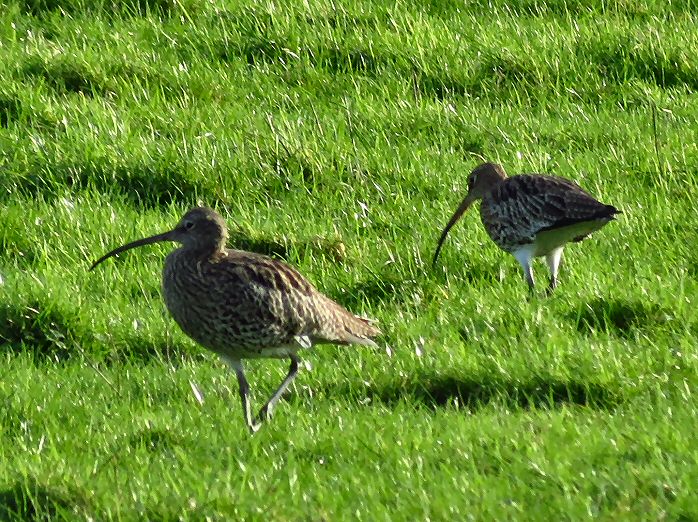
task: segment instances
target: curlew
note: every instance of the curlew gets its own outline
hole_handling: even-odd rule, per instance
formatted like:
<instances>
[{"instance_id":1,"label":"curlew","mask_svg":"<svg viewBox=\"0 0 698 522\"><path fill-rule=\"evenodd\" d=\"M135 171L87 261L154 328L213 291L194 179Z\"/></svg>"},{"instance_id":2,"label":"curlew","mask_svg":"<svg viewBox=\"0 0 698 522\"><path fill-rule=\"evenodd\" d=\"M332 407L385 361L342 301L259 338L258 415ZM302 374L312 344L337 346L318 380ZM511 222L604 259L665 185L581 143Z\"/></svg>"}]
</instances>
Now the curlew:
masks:
<instances>
[{"instance_id":1,"label":"curlew","mask_svg":"<svg viewBox=\"0 0 698 522\"><path fill-rule=\"evenodd\" d=\"M132 248L157 242L172 241L182 245L167 256L164 264L162 286L165 301L168 311L184 332L196 342L218 354L236 373L245 422L253 433L271 416L274 406L296 376L300 359L298 353L320 343L374 345L372 338L380 334L379 330L368 321L353 314L320 292L294 268L285 263L259 254L226 248L227 226L219 214L209 208L195 208L186 213L172 230L123 245L102 256L91 266L91 270L108 258ZM246 379L242 360L252 358L289 358L291 363L287 376L253 420L249 398L249 385Z\"/></svg>"},{"instance_id":2,"label":"curlew","mask_svg":"<svg viewBox=\"0 0 698 522\"><path fill-rule=\"evenodd\" d=\"M619 210L612 206L601 203L572 181L557 176L526 174L508 177L500 164L484 163L474 169L468 179L468 192L442 232L433 259L435 265L447 233L471 205L481 199L480 212L481 220L488 234L495 244L515 257L522 267L528 286L532 291L535 283L531 264L534 257L545 257L551 274L548 292L554 290L557 285L558 273L564 247L570 241L580 241L612 220Z\"/></svg>"}]
</instances>

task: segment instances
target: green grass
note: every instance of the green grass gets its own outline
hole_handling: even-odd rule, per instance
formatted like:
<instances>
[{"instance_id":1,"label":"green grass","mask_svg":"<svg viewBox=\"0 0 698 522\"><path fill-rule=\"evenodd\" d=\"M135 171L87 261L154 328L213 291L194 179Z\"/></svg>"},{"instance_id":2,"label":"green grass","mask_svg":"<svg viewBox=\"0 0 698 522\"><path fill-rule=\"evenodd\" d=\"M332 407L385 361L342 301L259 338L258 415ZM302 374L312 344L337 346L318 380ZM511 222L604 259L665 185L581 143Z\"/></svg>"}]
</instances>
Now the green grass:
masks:
<instances>
[{"instance_id":1,"label":"green grass","mask_svg":"<svg viewBox=\"0 0 698 522\"><path fill-rule=\"evenodd\" d=\"M0 210L0 519L42 519L463 520L698 519L695 391L698 386L696 213L698 4L690 0L401 2L266 2L171 0L15 0L0 4ZM272 421L252 438L242 422L235 378L219 361L184 336L167 314L159 292L160 268L169 246L141 248L88 273L89 262L118 244L170 228L186 209L201 203L217 208L231 224L231 245L280 257L295 265L323 291L354 311L376 317L385 333L379 350L324 346L306 357L313 371L303 371ZM542 171L569 177L625 214L582 244L569 246L556 294L529 300L517 262L490 243L472 210L450 235L436 270L429 263L441 228L464 194L467 172L483 159L502 162L510 173ZM247 365L257 406L282 379L287 362L259 361ZM542 263L535 267L541 288L546 274ZM192 385L205 395L198 403Z\"/></svg>"}]
</instances>

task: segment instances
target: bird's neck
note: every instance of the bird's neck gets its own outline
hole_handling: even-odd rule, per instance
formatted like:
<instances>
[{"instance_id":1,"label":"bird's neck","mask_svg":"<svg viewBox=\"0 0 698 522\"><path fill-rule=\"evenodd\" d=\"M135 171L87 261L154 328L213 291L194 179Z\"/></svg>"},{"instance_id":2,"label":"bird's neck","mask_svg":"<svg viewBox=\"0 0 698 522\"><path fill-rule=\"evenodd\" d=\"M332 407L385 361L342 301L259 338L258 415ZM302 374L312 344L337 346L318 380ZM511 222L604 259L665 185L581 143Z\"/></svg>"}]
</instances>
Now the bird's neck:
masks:
<instances>
[{"instance_id":1,"label":"bird's neck","mask_svg":"<svg viewBox=\"0 0 698 522\"><path fill-rule=\"evenodd\" d=\"M215 261L226 255L224 245L209 245L203 246L189 247L181 249L183 254L199 261Z\"/></svg>"},{"instance_id":2,"label":"bird's neck","mask_svg":"<svg viewBox=\"0 0 698 522\"><path fill-rule=\"evenodd\" d=\"M494 188L495 184L492 185L487 187L483 189L474 202L481 201L485 198L489 196L492 192Z\"/></svg>"},{"instance_id":3,"label":"bird's neck","mask_svg":"<svg viewBox=\"0 0 698 522\"><path fill-rule=\"evenodd\" d=\"M502 177L495 180L492 180L491 184L484 189L482 194L482 198L481 199L488 196L503 182L507 179L506 177Z\"/></svg>"}]
</instances>

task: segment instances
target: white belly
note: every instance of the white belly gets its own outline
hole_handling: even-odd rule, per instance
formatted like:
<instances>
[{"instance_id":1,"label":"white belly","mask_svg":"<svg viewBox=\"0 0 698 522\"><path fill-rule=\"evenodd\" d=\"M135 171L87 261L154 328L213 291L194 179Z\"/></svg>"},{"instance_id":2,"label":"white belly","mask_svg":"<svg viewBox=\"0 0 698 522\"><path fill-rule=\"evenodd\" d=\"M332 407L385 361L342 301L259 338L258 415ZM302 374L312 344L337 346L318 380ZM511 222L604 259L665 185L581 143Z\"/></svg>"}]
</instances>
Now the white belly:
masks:
<instances>
[{"instance_id":1,"label":"white belly","mask_svg":"<svg viewBox=\"0 0 698 522\"><path fill-rule=\"evenodd\" d=\"M562 227L537 233L531 246L531 252L533 257L537 257L544 256L556 249L563 246L567 243L574 240L585 236L603 227L608 221L608 219L601 219L591 221L581 222L566 227Z\"/></svg>"}]
</instances>

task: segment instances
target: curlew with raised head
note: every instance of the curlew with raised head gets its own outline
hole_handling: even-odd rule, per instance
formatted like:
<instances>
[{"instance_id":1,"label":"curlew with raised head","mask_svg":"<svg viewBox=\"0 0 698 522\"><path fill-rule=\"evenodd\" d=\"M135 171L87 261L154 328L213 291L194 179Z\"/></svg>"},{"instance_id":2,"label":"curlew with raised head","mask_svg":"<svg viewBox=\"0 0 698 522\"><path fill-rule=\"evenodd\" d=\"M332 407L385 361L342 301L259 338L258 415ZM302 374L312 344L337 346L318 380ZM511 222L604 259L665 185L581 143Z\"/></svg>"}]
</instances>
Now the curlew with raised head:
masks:
<instances>
[{"instance_id":1,"label":"curlew with raised head","mask_svg":"<svg viewBox=\"0 0 698 522\"><path fill-rule=\"evenodd\" d=\"M508 177L500 164L484 163L474 169L468 179L468 192L442 232L433 259L435 265L447 234L463 214L474 202L481 200L480 211L481 220L488 234L495 244L515 257L522 267L529 288L533 290L535 282L531 264L534 257L545 257L551 274L548 292L554 290L557 285L558 273L565 243L580 241L612 220L620 211L612 206L601 203L572 181L556 176L533 174L526 174Z\"/></svg>"},{"instance_id":2,"label":"curlew with raised head","mask_svg":"<svg viewBox=\"0 0 698 522\"><path fill-rule=\"evenodd\" d=\"M135 247L163 241L172 241L182 245L167 256L164 266L162 286L167 309L184 332L196 342L220 355L236 372L245 422L253 433L271 416L273 407L296 376L299 364L299 352L320 343L375 345L372 338L380 334L379 330L367 320L353 314L321 293L296 270L287 264L260 254L226 248L227 228L224 219L212 209L202 207L191 210L184 215L173 230L132 242L110 251L95 262L90 270L108 258ZM291 362L289 372L279 387L260 410L256 418L252 417L249 399L249 385L245 376L242 360L250 358L288 358Z\"/></svg>"}]
</instances>

